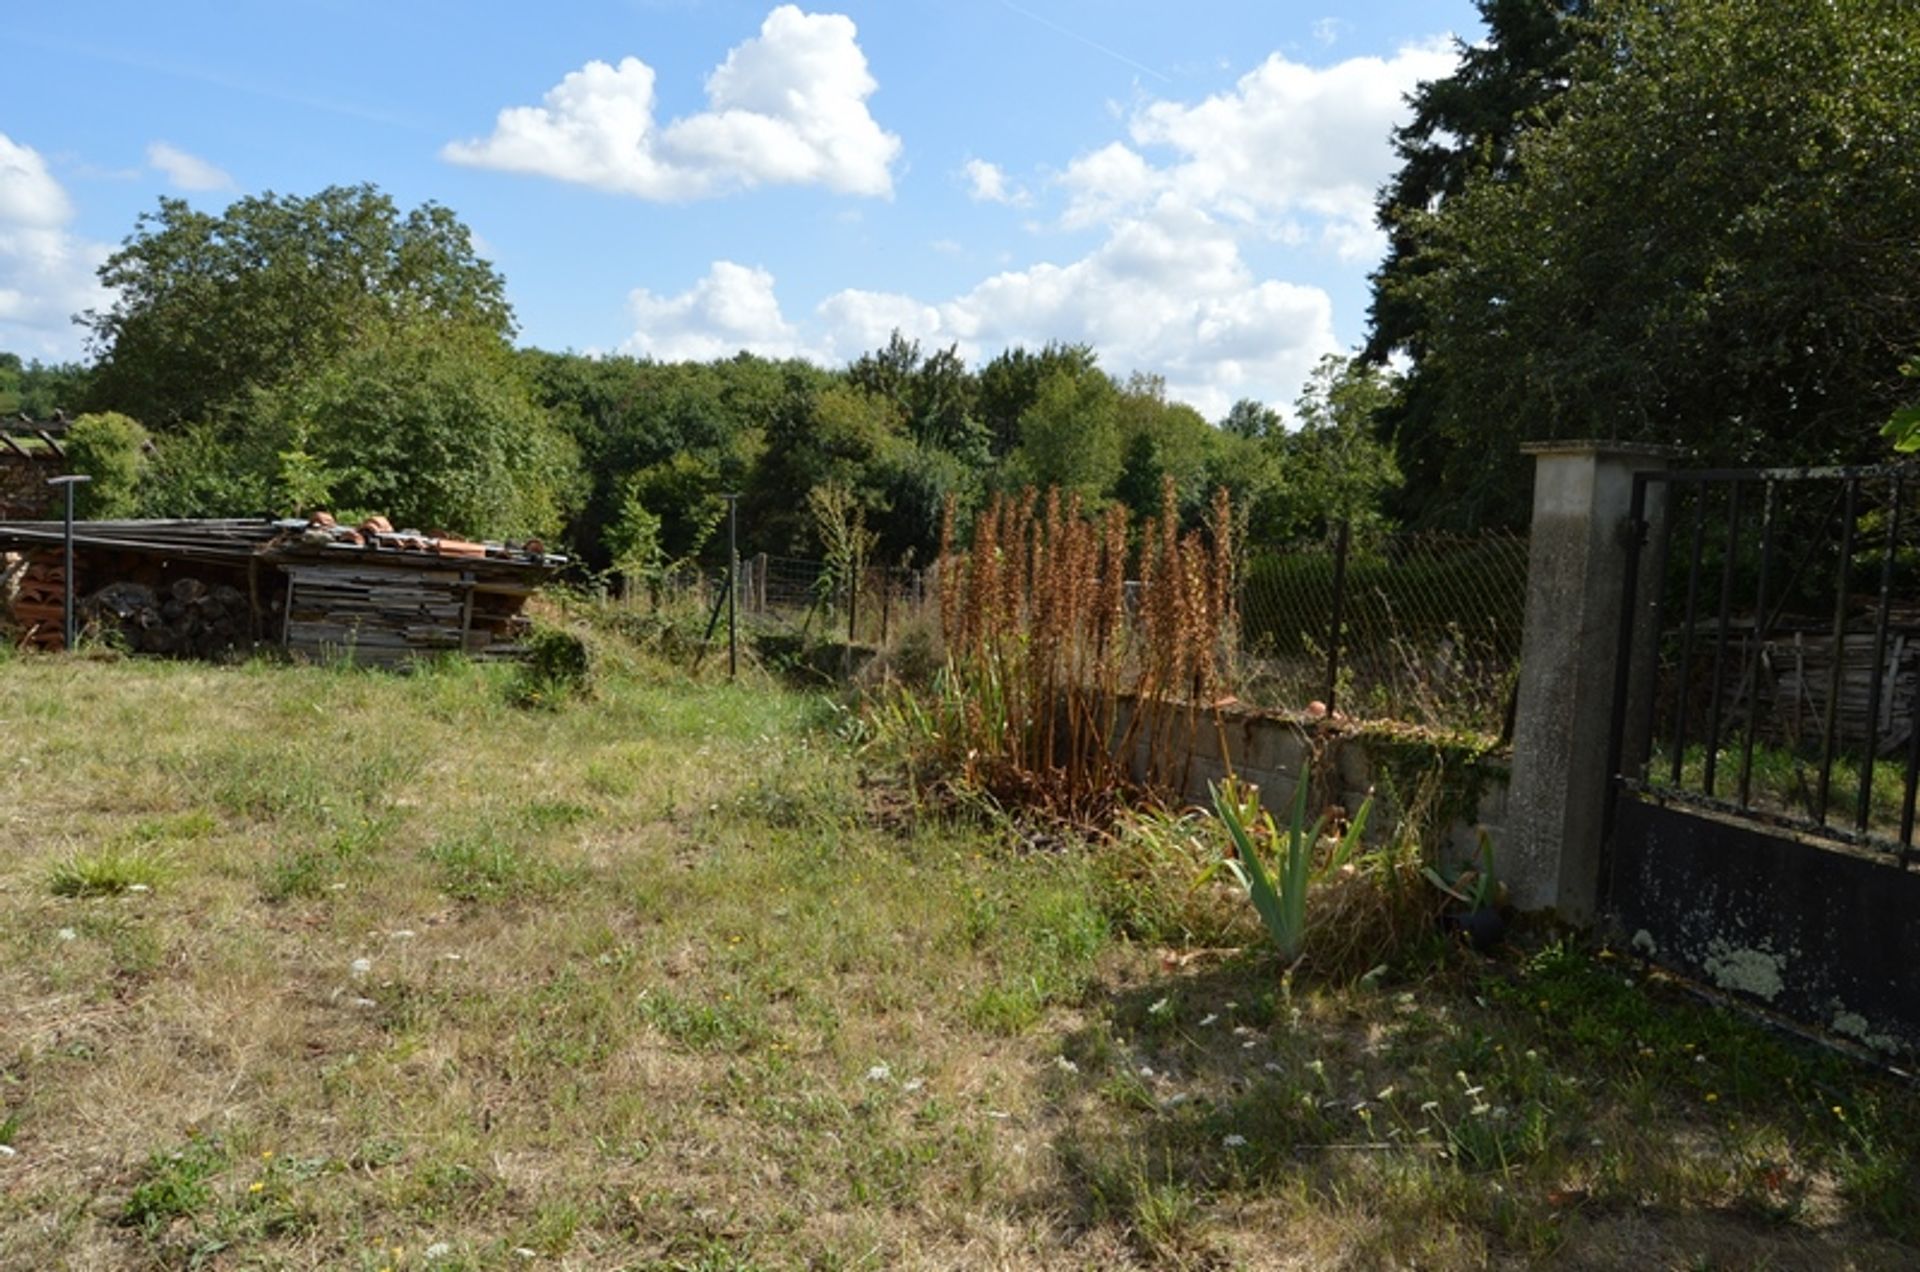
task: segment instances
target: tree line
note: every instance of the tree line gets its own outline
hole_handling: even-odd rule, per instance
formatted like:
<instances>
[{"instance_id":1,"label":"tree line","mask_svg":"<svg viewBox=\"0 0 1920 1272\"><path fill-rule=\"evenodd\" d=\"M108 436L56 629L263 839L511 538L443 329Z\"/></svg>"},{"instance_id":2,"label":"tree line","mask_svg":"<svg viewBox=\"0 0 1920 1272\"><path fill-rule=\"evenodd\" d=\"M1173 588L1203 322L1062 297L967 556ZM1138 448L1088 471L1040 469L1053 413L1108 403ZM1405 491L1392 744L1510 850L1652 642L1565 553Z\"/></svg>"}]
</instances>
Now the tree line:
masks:
<instances>
[{"instance_id":1,"label":"tree line","mask_svg":"<svg viewBox=\"0 0 1920 1272\"><path fill-rule=\"evenodd\" d=\"M1147 513L1171 477L1183 510L1197 520L1222 485L1257 512L1256 533L1276 538L1314 531L1348 502L1378 501L1320 480L1364 452L1378 481L1391 480L1391 466L1370 435L1372 402L1392 391L1393 375L1336 358L1323 365L1297 408L1303 427L1282 429L1277 411L1246 401L1217 423L1170 399L1158 378L1109 374L1083 344L1008 349L974 369L952 348L928 351L901 336L837 369L752 355L683 364L518 348L503 278L476 254L465 225L436 204L404 212L374 186L242 198L217 215L166 198L101 269L117 300L111 310L85 315L94 362L49 368L9 358L0 372L0 411L84 410L74 436L100 479L86 493L91 515L196 516L382 512L400 525L567 545L589 569L645 576L711 549L726 492L737 492L752 548L806 556L822 549L807 493L830 486L875 537L875 561L932 559L949 499L966 515L996 491L1057 486L1096 506L1117 499Z\"/></svg>"},{"instance_id":2,"label":"tree line","mask_svg":"<svg viewBox=\"0 0 1920 1272\"><path fill-rule=\"evenodd\" d=\"M752 356L681 364L520 348L504 282L451 210L431 204L405 212L371 185L242 198L218 214L163 198L100 270L115 304L86 316L90 362L53 368L0 354L0 412L87 411L80 449L109 476L88 493L95 512L168 516L373 510L422 528L564 543L590 568L640 575L712 549L724 491L739 492L751 548L806 556L820 551L808 492L830 489L877 537L876 560L928 560L949 499L966 515L998 491L1036 484L1151 511L1169 478L1185 515L1198 521L1214 488L1228 488L1257 542L1315 533L1331 520L1462 529L1525 524L1529 483L1521 440L1577 436L1673 442L1708 462L1810 464L1884 458L1882 423L1915 395L1900 373L1920 345L1920 6L1870 0L1478 0L1486 28L1447 77L1420 86L1393 141L1400 163L1377 208L1390 248L1375 274L1365 345L1316 368L1290 415L1250 400L1209 422L1149 376L1116 374L1082 344L1007 349L980 366L898 336L840 368Z\"/></svg>"}]
</instances>

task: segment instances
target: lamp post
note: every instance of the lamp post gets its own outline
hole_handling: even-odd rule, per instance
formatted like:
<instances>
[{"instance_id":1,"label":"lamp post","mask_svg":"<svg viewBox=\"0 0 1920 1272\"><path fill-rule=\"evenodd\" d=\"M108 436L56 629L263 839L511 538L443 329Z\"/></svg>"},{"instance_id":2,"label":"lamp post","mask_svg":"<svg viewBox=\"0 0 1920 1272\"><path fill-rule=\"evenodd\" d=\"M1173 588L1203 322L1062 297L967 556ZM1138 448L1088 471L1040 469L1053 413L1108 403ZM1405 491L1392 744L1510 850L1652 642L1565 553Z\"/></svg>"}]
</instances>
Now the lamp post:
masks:
<instances>
[{"instance_id":1,"label":"lamp post","mask_svg":"<svg viewBox=\"0 0 1920 1272\"><path fill-rule=\"evenodd\" d=\"M93 480L89 475L71 474L48 479L49 486L64 487L64 567L63 596L64 612L63 647L68 653L74 649L77 639L74 592L75 576L73 531L75 504L75 487Z\"/></svg>"}]
</instances>

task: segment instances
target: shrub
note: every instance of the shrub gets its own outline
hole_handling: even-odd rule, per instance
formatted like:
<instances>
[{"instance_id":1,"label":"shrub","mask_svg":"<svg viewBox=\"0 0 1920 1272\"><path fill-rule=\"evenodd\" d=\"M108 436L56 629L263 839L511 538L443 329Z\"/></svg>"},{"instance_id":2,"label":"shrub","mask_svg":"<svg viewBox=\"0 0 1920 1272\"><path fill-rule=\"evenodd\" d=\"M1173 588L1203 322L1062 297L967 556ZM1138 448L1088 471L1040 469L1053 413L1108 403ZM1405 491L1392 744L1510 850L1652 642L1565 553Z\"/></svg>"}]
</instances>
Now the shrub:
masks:
<instances>
[{"instance_id":1,"label":"shrub","mask_svg":"<svg viewBox=\"0 0 1920 1272\"><path fill-rule=\"evenodd\" d=\"M538 624L525 642L526 656L510 686L510 697L517 706L555 708L571 699L589 696L592 689L592 655L586 638L574 629Z\"/></svg>"},{"instance_id":2,"label":"shrub","mask_svg":"<svg viewBox=\"0 0 1920 1272\"><path fill-rule=\"evenodd\" d=\"M150 442L146 430L134 420L116 412L85 414L76 419L66 435L66 450L71 471L92 478L75 493L78 514L91 519L113 519L134 516L138 506L138 488L146 471Z\"/></svg>"}]
</instances>

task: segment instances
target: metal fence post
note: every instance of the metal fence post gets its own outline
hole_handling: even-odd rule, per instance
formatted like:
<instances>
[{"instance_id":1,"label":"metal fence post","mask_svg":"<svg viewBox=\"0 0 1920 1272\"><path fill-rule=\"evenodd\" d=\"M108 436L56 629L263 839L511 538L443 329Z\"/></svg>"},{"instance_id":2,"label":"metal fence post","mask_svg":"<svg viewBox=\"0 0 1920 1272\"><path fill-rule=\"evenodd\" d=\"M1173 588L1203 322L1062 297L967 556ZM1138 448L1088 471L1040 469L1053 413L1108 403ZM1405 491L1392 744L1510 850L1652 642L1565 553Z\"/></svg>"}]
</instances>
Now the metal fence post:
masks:
<instances>
[{"instance_id":1,"label":"metal fence post","mask_svg":"<svg viewBox=\"0 0 1920 1272\"><path fill-rule=\"evenodd\" d=\"M1327 647L1327 678L1324 702L1326 716L1331 720L1336 708L1342 634L1344 619L1345 590L1351 526L1350 519L1343 518L1339 524L1334 564L1333 595Z\"/></svg>"},{"instance_id":2,"label":"metal fence post","mask_svg":"<svg viewBox=\"0 0 1920 1272\"><path fill-rule=\"evenodd\" d=\"M74 522L76 486L93 480L90 476L82 474L70 474L49 479L48 484L65 489L64 520L63 647L65 652L73 652L77 641L75 602Z\"/></svg>"},{"instance_id":3,"label":"metal fence post","mask_svg":"<svg viewBox=\"0 0 1920 1272\"><path fill-rule=\"evenodd\" d=\"M737 509L738 493L730 493L723 496L728 504L729 549L728 572L727 609L729 653L729 680L737 678L737 597L739 585L739 558L737 540Z\"/></svg>"}]
</instances>

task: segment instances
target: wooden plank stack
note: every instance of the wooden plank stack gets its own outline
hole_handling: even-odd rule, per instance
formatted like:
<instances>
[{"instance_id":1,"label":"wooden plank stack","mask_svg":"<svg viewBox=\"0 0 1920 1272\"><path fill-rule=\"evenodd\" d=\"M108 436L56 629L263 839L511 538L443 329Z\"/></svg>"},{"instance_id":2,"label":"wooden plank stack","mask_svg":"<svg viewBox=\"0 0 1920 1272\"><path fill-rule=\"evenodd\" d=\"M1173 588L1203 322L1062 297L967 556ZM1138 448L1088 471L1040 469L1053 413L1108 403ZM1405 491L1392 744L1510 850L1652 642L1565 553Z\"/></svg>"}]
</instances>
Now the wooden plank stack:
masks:
<instances>
[{"instance_id":1,"label":"wooden plank stack","mask_svg":"<svg viewBox=\"0 0 1920 1272\"><path fill-rule=\"evenodd\" d=\"M516 612L531 589L476 581L473 572L449 569L399 568L367 561L337 564L288 563L283 567L289 581L285 620L285 645L290 651L313 657L387 665L440 652L459 651L482 657L517 651L516 638L525 625Z\"/></svg>"},{"instance_id":2,"label":"wooden plank stack","mask_svg":"<svg viewBox=\"0 0 1920 1272\"><path fill-rule=\"evenodd\" d=\"M1856 748L1870 735L1882 756L1900 748L1914 728L1916 688L1920 678L1920 646L1904 631L1891 631L1886 644L1877 719L1869 720L1876 636L1871 632L1847 633L1837 650L1841 665L1836 736L1839 743ZM1769 640L1762 649L1760 696L1771 733L1785 742L1815 743L1824 738L1836 648L1831 635L1798 632Z\"/></svg>"}]
</instances>

